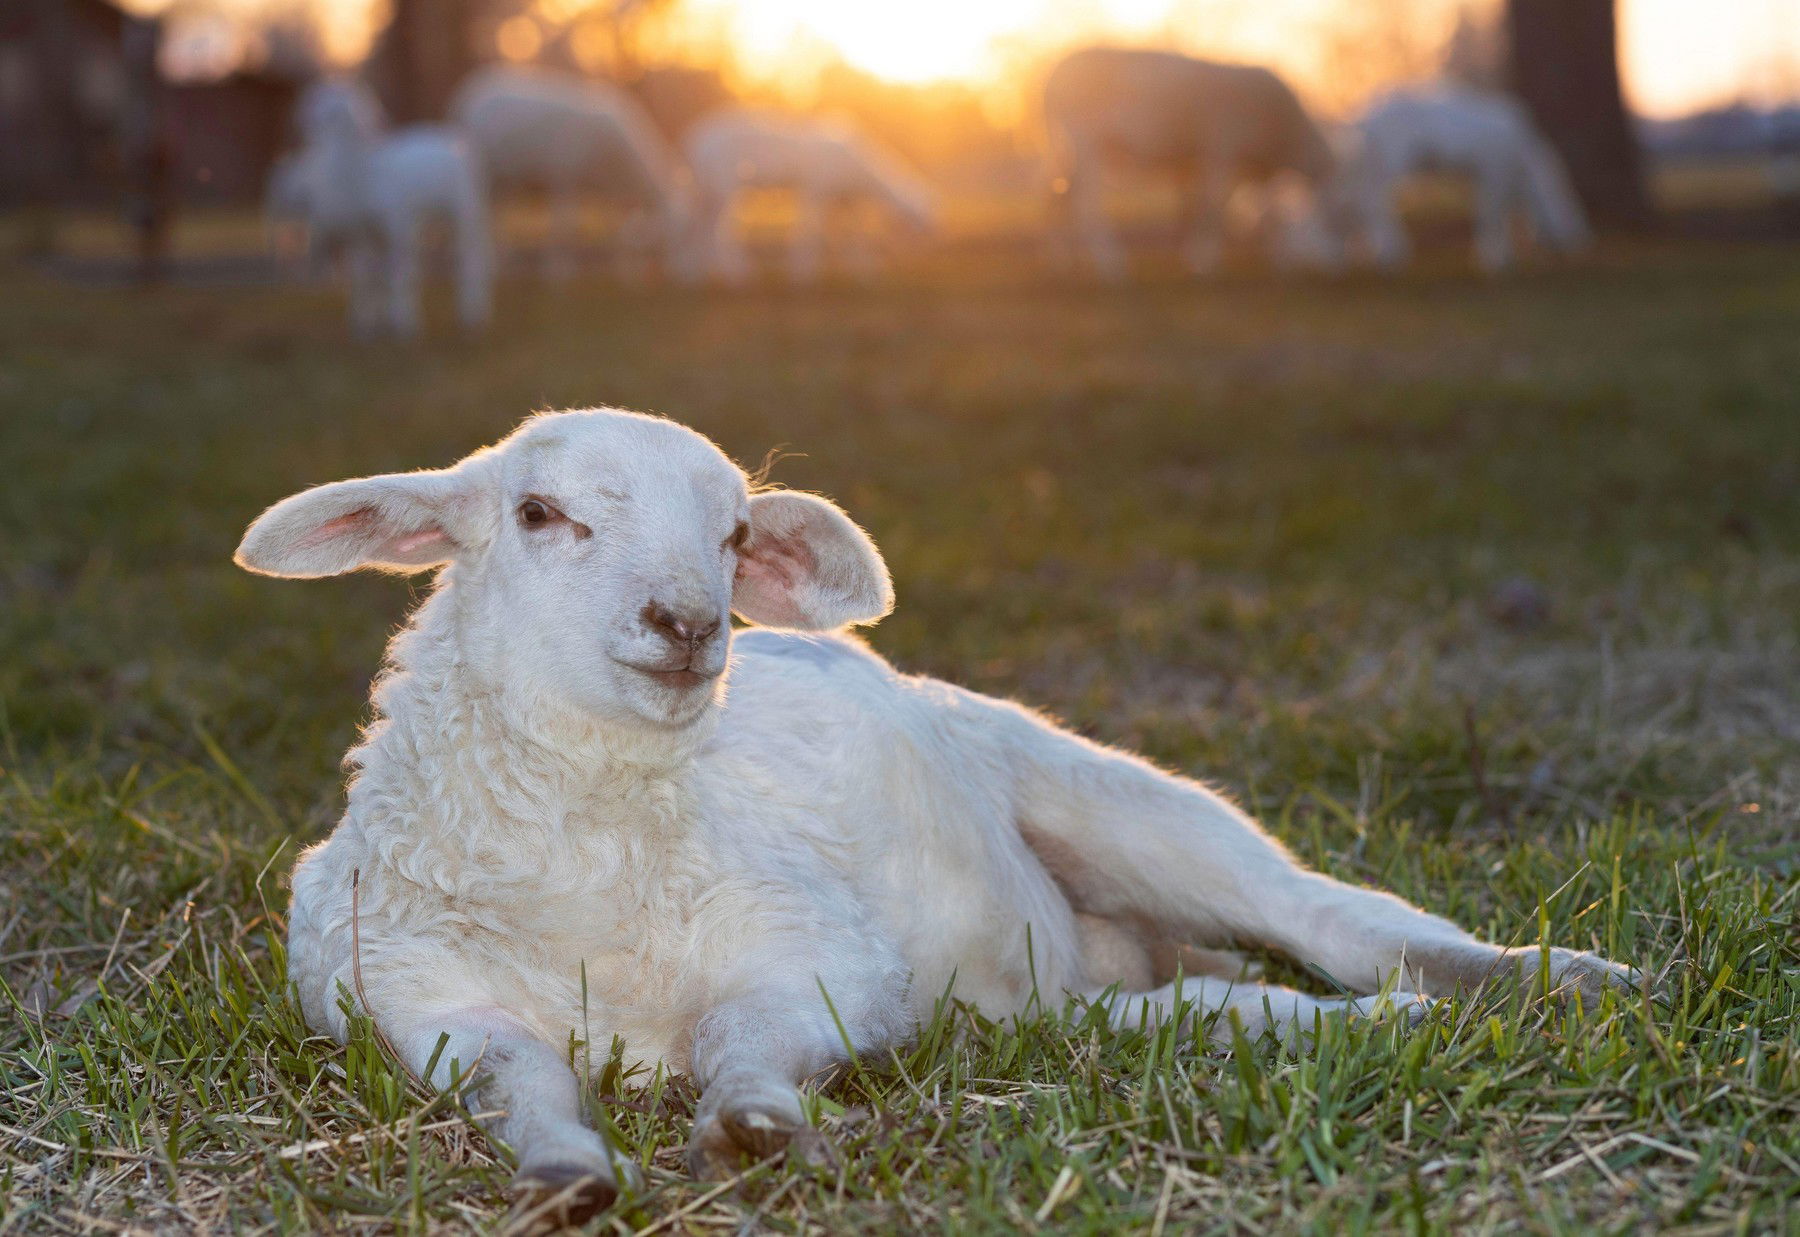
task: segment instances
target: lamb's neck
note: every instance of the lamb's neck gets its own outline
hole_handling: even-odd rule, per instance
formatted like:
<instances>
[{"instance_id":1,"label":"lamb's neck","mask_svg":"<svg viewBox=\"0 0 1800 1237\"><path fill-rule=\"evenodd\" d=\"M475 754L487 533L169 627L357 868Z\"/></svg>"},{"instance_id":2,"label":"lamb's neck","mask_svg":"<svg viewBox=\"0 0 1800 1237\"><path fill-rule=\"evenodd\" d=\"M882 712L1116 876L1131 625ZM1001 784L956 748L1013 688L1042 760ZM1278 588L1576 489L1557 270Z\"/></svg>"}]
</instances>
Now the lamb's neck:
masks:
<instances>
[{"instance_id":1,"label":"lamb's neck","mask_svg":"<svg viewBox=\"0 0 1800 1237\"><path fill-rule=\"evenodd\" d=\"M358 783L393 772L409 783L408 793L427 794L456 830L548 831L607 829L675 831L691 816L694 764L686 745L608 725L560 701L474 666L451 618L451 600L440 589L392 644L388 668L374 694L378 717L354 759L365 771Z\"/></svg>"}]
</instances>

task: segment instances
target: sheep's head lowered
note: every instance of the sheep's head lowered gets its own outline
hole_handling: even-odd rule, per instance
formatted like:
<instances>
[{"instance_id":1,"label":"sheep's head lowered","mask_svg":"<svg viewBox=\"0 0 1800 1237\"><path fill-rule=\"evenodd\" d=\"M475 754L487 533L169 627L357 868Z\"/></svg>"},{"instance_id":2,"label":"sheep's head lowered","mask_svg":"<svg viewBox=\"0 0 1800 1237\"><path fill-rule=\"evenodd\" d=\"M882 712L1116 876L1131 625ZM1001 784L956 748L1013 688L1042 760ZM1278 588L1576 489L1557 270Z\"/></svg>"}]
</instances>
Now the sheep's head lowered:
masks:
<instances>
[{"instance_id":1,"label":"sheep's head lowered","mask_svg":"<svg viewBox=\"0 0 1800 1237\"><path fill-rule=\"evenodd\" d=\"M407 572L448 564L461 657L468 668L493 684L526 685L611 722L683 728L701 719L719 697L728 663L731 612L763 625L816 630L879 620L893 605L887 570L871 540L838 507L814 495L785 491L752 493L744 473L702 435L668 421L612 409L538 415L496 446L476 452L451 468L354 479L312 488L276 504L251 525L235 557L248 570L283 577L322 577L363 568Z\"/></svg>"}]
</instances>

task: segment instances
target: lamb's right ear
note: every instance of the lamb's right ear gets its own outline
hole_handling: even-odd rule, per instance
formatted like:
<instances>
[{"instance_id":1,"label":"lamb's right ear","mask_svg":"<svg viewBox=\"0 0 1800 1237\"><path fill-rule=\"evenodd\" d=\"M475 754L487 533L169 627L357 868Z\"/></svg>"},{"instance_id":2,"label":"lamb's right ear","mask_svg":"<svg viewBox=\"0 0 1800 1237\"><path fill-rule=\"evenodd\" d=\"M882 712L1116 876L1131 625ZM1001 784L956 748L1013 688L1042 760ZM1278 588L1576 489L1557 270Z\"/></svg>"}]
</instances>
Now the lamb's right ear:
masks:
<instances>
[{"instance_id":1,"label":"lamb's right ear","mask_svg":"<svg viewBox=\"0 0 1800 1237\"><path fill-rule=\"evenodd\" d=\"M408 573L450 561L477 537L475 480L461 468L386 475L326 484L296 494L272 506L249 527L233 559L248 571L287 578L317 578L365 568Z\"/></svg>"}]
</instances>

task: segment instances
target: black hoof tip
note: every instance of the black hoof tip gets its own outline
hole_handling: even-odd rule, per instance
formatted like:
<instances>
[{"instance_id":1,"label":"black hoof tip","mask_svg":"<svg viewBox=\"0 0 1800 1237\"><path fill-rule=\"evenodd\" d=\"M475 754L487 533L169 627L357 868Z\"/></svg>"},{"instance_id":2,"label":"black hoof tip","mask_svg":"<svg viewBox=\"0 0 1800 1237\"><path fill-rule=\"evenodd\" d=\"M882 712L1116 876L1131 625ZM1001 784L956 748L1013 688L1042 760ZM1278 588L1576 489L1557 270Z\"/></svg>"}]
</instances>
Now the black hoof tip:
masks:
<instances>
[{"instance_id":1,"label":"black hoof tip","mask_svg":"<svg viewBox=\"0 0 1800 1237\"><path fill-rule=\"evenodd\" d=\"M515 1182L516 1187L525 1193L534 1211L569 1225L579 1225L606 1211L616 1200L619 1192L616 1185L598 1174L590 1167L568 1163L553 1163L522 1170Z\"/></svg>"}]
</instances>

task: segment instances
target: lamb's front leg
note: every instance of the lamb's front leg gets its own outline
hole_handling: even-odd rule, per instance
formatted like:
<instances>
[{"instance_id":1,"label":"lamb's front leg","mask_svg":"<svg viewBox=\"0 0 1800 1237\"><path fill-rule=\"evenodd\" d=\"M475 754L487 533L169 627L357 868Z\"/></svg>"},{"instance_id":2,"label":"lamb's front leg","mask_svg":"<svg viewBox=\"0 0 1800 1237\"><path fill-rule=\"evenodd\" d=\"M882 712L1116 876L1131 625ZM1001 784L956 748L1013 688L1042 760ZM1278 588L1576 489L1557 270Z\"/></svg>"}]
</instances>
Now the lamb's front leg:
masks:
<instances>
[{"instance_id":1,"label":"lamb's front leg","mask_svg":"<svg viewBox=\"0 0 1800 1237\"><path fill-rule=\"evenodd\" d=\"M836 1023L815 986L809 993L798 988L749 994L717 1005L700 1019L695 1032L690 1071L702 1092L689 1149L690 1170L699 1178L727 1176L733 1164L746 1155L759 1159L781 1152L808 1125L797 1084L807 1077L846 1058L845 1043Z\"/></svg>"},{"instance_id":2,"label":"lamb's front leg","mask_svg":"<svg viewBox=\"0 0 1800 1237\"><path fill-rule=\"evenodd\" d=\"M466 1100L472 1112L496 1114L481 1120L485 1129L512 1147L520 1162L515 1182L533 1198L562 1201L558 1211L573 1223L599 1213L613 1202L622 1184L634 1188L642 1183L637 1168L581 1119L577 1078L561 1052L532 1034L516 1017L496 1006L478 1006L381 1021L409 1068L436 1088L467 1084Z\"/></svg>"}]
</instances>

